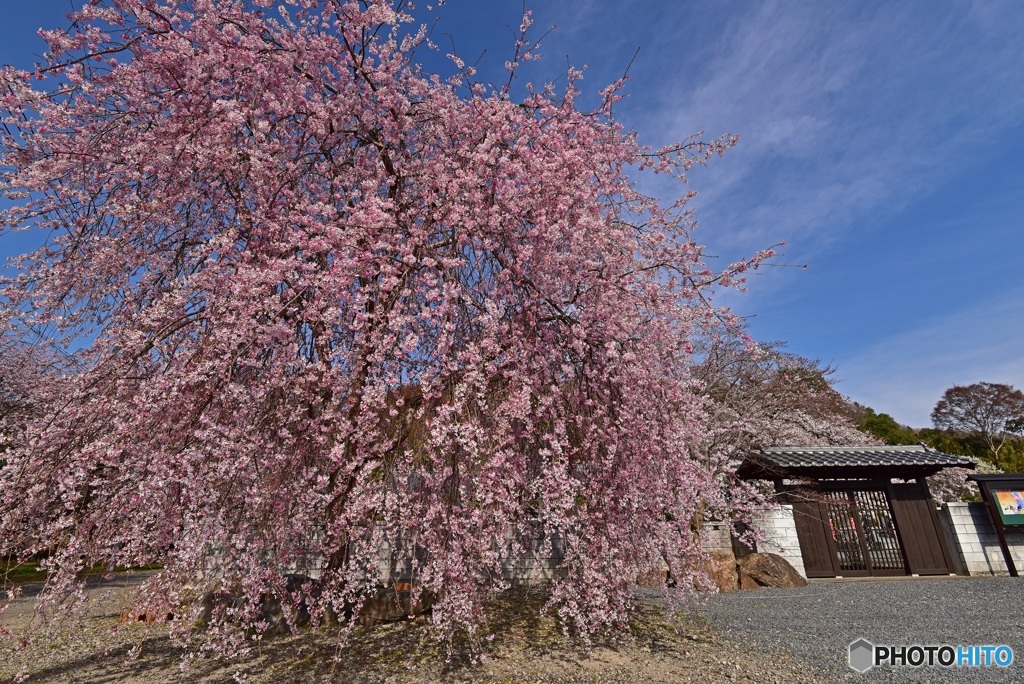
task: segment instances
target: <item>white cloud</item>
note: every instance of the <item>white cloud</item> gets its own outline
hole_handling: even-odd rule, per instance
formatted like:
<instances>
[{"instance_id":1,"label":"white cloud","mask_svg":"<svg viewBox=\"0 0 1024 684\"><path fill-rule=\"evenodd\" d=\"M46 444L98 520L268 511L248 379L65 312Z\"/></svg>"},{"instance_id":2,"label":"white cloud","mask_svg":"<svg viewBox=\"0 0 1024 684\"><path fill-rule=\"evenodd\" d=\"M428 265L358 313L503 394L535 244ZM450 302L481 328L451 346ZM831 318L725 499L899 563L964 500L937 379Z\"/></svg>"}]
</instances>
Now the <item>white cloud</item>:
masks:
<instances>
[{"instance_id":1,"label":"white cloud","mask_svg":"<svg viewBox=\"0 0 1024 684\"><path fill-rule=\"evenodd\" d=\"M984 270L1004 264L1019 242L1020 202L979 201L965 190L961 210L942 215L920 211L938 187L950 192L1013 170L993 165L1002 139L1024 129L1024 3L977 0L909 0L901 3L677 2L600 3L559 0L546 13L563 25L547 52L594 65L585 84L595 88L618 76L636 47L642 48L619 117L649 144L664 144L703 129L710 138L726 132L741 134L740 146L691 174L701 241L726 262L782 240L787 241L785 264L810 264L810 272L781 268L756 275L749 296L725 295L718 301L772 317L771 334L799 344L799 352L835 363L846 380L840 390L915 427L928 425L930 409L946 387L983 380L1023 385L1024 280L1005 271L984 285ZM661 179L643 179L643 190L668 198L680 190ZM890 291L865 287L865 280L891 284ZM993 215L988 204L1000 204L1002 215ZM907 329L893 335L894 321Z\"/></svg>"},{"instance_id":2,"label":"white cloud","mask_svg":"<svg viewBox=\"0 0 1024 684\"><path fill-rule=\"evenodd\" d=\"M665 141L703 128L710 136L727 131L741 134L742 144L724 160L698 172L696 186L702 193L699 216L717 227L715 240L742 252L783 239L826 250L836 237L858 226L858 218L879 208L891 210L953 172L961 159L1024 119L1024 45L1013 33L1024 24L1020 10L1010 6L1000 22L991 18L991 5L885 4L869 8L858 5L768 3L751 13L730 16L698 71L662 77L657 95L638 93L644 108L638 126L646 136ZM667 68L667 60L648 67ZM686 10L677 12L683 24Z\"/></svg>"},{"instance_id":3,"label":"white cloud","mask_svg":"<svg viewBox=\"0 0 1024 684\"><path fill-rule=\"evenodd\" d=\"M964 385L982 381L1004 383L1024 389L1024 318L1021 314L1024 290L1007 293L983 305L962 309L914 329L905 331L876 343L851 358L837 360L844 380L839 388L844 394L881 412L888 413L902 423L918 427L930 426L930 412L944 391L955 384Z\"/></svg>"}]
</instances>

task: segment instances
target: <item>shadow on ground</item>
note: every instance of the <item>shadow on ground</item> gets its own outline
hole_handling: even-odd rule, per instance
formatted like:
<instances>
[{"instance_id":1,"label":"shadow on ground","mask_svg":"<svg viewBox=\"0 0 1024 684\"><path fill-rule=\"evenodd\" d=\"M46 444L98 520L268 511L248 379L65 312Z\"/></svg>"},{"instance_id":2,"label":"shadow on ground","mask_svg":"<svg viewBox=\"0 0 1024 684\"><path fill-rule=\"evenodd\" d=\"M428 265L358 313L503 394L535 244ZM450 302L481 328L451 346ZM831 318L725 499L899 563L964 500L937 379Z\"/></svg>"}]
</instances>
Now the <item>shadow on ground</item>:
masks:
<instances>
[{"instance_id":1,"label":"shadow on ground","mask_svg":"<svg viewBox=\"0 0 1024 684\"><path fill-rule=\"evenodd\" d=\"M346 681L355 682L462 681L517 681L519 665L549 661L558 663L557 672L536 673L541 681L569 681L555 675L563 671L583 673L594 669L595 652L608 662L627 661L638 653L650 658L659 654L679 656L682 639L709 638L706 626L672 624L657 606L641 604L631 622L631 635L596 639L589 650L577 639L564 634L554 618L543 612L543 593L518 588L489 604L486 631L474 639L464 635L449 646L436 640L425 618L355 629L346 639L340 629L334 628L262 639L243 657L225 660L189 656L184 648L172 642L166 634L166 626L137 624L118 625L115 616L90 619L85 629L93 633L116 629L118 639L98 651L86 647L75 657L70 652L49 667L29 668L30 682L92 682L104 684L169 681L208 682L239 680L266 682Z\"/></svg>"}]
</instances>

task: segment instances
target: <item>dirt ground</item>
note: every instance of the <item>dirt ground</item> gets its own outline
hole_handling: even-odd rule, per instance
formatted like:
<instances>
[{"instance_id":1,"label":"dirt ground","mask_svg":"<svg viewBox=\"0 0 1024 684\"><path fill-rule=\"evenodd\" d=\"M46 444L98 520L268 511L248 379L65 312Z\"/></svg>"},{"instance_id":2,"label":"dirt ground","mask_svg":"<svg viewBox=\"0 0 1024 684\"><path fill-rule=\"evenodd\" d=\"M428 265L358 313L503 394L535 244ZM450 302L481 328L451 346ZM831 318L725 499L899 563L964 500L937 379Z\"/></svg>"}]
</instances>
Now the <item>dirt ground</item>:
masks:
<instances>
[{"instance_id":1,"label":"dirt ground","mask_svg":"<svg viewBox=\"0 0 1024 684\"><path fill-rule=\"evenodd\" d=\"M131 607L131 590L145 578L137 576L94 582L89 586L90 610L79 622L53 628L49 634L26 630L33 617L33 587L26 587L26 596L13 602L0 618L10 635L0 640L0 682L131 684L162 682L197 684L239 681L253 683L348 682L357 683L408 684L424 682L470 682L483 683L556 682L621 683L648 682L753 682L789 684L822 681L804 664L785 653L765 653L738 645L711 632L706 626L687 619L672 622L654 605L641 604L634 618L630 637L596 644L588 651L577 642L563 636L552 619L539 615L540 596L521 592L492 607L494 640L487 644L483 657L476 662L463 653L447 658L442 646L430 638L424 618L361 629L344 641L331 629L266 639L246 657L226 661L202 657L187 659L184 651L169 640L167 624L120 623L120 611Z\"/></svg>"}]
</instances>

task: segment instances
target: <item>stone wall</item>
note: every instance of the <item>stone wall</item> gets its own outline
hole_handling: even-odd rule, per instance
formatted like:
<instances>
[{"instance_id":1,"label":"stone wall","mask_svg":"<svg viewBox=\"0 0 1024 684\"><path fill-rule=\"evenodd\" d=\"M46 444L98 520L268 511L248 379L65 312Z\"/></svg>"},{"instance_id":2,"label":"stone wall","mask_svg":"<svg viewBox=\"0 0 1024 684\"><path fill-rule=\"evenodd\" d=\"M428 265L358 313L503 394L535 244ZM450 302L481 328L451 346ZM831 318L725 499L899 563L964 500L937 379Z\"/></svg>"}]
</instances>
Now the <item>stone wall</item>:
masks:
<instances>
[{"instance_id":1,"label":"stone wall","mask_svg":"<svg viewBox=\"0 0 1024 684\"><path fill-rule=\"evenodd\" d=\"M500 561L500 567L497 571L501 579L517 584L532 584L547 583L565 574L565 569L560 567L565 557L565 540L560 534L552 534L547 537L541 536L521 539L522 552L518 554L507 553ZM410 582L414 580L413 549L411 545L395 545L384 541L379 550L379 580L386 585ZM425 550L416 548L420 563L426 562ZM488 569L484 571L488 576L493 577L494 570Z\"/></svg>"},{"instance_id":2,"label":"stone wall","mask_svg":"<svg viewBox=\"0 0 1024 684\"><path fill-rule=\"evenodd\" d=\"M991 516L985 503L943 503L939 517L945 518L943 527L947 527L953 537L950 551L954 556L958 555L962 570L971 575L1007 575L1008 571ZM1015 530L1006 530L1005 534L1017 572L1024 572L1024 532Z\"/></svg>"},{"instance_id":3,"label":"stone wall","mask_svg":"<svg viewBox=\"0 0 1024 684\"><path fill-rule=\"evenodd\" d=\"M565 569L558 567L565 558L565 539L557 534L552 534L549 540L551 545L545 549L545 538L524 539L524 554L515 556L506 556L501 562L501 573L504 580L519 584L530 584L547 583L565 574Z\"/></svg>"},{"instance_id":4,"label":"stone wall","mask_svg":"<svg viewBox=\"0 0 1024 684\"><path fill-rule=\"evenodd\" d=\"M749 548L733 536L730 523L716 521L705 522L703 532L703 549L708 552L730 554L740 558L752 552L772 553L781 556L790 563L802 577L806 577L795 524L792 505L787 504L762 512L755 524L762 532L762 538L753 549Z\"/></svg>"},{"instance_id":5,"label":"stone wall","mask_svg":"<svg viewBox=\"0 0 1024 684\"><path fill-rule=\"evenodd\" d=\"M731 526L728 522L716 521L704 521L701 539L701 543L703 550L709 553L719 553L728 555L733 553L733 546L731 530Z\"/></svg>"},{"instance_id":6,"label":"stone wall","mask_svg":"<svg viewBox=\"0 0 1024 684\"><path fill-rule=\"evenodd\" d=\"M806 576L800 551L791 505L782 505L776 509L764 511L757 525L766 533L755 549L747 549L733 536L731 524L723 521L706 521L703 526L702 541L703 549L708 552L742 557L753 551L775 553L786 559L802 576ZM565 572L558 566L565 557L564 540L558 535L553 535L548 548L543 544L544 538L524 540L524 554L504 559L500 571L503 579L528 584L549 582ZM412 549L384 542L380 548L378 557L379 577L384 584L409 581L413 574ZM288 571L318 578L321 558L313 553L297 561Z\"/></svg>"}]
</instances>

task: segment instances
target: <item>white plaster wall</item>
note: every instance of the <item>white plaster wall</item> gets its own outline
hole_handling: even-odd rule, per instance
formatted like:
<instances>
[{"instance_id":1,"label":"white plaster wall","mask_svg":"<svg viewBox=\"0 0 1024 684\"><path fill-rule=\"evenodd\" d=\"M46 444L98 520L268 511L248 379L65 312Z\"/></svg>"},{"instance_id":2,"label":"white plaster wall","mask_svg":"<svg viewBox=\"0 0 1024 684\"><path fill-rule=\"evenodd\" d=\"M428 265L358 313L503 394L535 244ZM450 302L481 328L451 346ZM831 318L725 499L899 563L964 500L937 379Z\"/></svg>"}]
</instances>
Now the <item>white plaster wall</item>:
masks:
<instances>
[{"instance_id":1,"label":"white plaster wall","mask_svg":"<svg viewBox=\"0 0 1024 684\"><path fill-rule=\"evenodd\" d=\"M969 575L1006 575L1008 572L992 519L985 504L972 502L944 503L940 513L945 516L954 537L955 547L950 549L952 553L958 553L965 569ZM1015 530L1006 530L1005 535L1015 565L1019 573L1024 571L1024 532Z\"/></svg>"},{"instance_id":2,"label":"white plaster wall","mask_svg":"<svg viewBox=\"0 0 1024 684\"><path fill-rule=\"evenodd\" d=\"M764 532L764 538L757 543L757 551L777 554L787 560L802 576L807 577L803 562L795 523L792 505L786 504L762 512L756 525Z\"/></svg>"}]
</instances>

